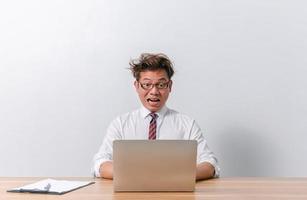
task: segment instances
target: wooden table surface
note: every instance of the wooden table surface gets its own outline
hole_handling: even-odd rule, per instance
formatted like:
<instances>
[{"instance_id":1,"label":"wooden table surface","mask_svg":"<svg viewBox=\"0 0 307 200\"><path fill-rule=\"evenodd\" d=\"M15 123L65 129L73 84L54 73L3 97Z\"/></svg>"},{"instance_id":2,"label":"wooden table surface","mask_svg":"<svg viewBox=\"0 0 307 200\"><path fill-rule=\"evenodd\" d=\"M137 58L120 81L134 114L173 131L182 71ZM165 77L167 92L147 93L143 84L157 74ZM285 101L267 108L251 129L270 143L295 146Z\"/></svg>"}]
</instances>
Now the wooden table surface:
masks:
<instances>
[{"instance_id":1,"label":"wooden table surface","mask_svg":"<svg viewBox=\"0 0 307 200\"><path fill-rule=\"evenodd\" d=\"M210 200L215 199L219 200L223 199L234 199L238 200L243 199L307 199L307 178L251 178L245 177L221 178L197 182L195 192L129 192L113 193L113 184L111 180L98 179L81 177L65 177L57 178L55 179L72 180L82 180L95 181L95 184L61 195L34 194L24 193L9 193L5 190L34 182L45 178L41 177L18 178L4 177L0 177L0 200L13 200L22 199L45 200L62 199L66 200L71 199L98 200L111 199L115 200L119 199L132 200L142 200L140 199L151 200L165 199L178 200L185 199L190 200L199 199Z\"/></svg>"}]
</instances>

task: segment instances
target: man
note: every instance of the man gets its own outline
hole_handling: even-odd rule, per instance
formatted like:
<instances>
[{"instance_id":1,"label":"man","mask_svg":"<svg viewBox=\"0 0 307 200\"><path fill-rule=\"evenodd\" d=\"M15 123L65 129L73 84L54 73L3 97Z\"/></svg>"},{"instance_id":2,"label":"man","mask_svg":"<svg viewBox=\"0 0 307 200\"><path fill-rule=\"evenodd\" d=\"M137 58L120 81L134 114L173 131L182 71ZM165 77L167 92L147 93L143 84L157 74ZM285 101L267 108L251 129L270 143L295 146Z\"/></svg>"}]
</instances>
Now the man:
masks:
<instances>
[{"instance_id":1,"label":"man","mask_svg":"<svg viewBox=\"0 0 307 200\"><path fill-rule=\"evenodd\" d=\"M189 117L171 109L167 108L165 104L171 91L173 83L171 79L174 73L173 67L171 62L167 56L163 54L141 54L140 58L133 60L129 63L131 67L130 68L135 78L134 86L137 92L142 105L140 109L125 114L118 117L110 124L103 142L98 152L94 157L94 172L95 176L109 179L113 179L113 172L112 155L113 153L112 144L114 140L131 139L172 139L197 140L198 144L197 149L197 163L196 180L206 179L219 176L219 168L217 164L217 160L213 153L209 150L207 143L202 134L201 130L194 120Z\"/></svg>"}]
</instances>

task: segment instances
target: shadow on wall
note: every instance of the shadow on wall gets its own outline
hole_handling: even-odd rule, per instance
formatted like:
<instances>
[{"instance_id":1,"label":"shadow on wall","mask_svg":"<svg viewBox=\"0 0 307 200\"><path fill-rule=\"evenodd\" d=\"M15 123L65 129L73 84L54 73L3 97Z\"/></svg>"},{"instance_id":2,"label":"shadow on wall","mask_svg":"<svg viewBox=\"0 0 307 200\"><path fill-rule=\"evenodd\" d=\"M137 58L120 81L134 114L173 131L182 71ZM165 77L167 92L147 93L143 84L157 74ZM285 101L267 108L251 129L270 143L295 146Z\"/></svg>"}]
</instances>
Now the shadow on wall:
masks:
<instances>
[{"instance_id":1,"label":"shadow on wall","mask_svg":"<svg viewBox=\"0 0 307 200\"><path fill-rule=\"evenodd\" d=\"M260 138L264 136L248 130L241 129L235 128L237 129L230 129L224 132L220 133L219 145L222 150L221 156L219 162L221 166L222 172L222 177L233 176L276 176L276 171L273 170L276 169L274 158L275 152L274 146L265 138Z\"/></svg>"}]
</instances>

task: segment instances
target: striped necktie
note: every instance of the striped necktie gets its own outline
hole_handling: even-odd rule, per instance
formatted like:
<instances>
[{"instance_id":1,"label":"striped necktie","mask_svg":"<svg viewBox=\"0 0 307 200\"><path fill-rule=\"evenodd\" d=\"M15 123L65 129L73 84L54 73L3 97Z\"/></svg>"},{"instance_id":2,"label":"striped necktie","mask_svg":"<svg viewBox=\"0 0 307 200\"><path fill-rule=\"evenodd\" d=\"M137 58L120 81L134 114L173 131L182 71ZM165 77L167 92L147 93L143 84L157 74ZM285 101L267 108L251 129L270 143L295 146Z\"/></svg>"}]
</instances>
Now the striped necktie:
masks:
<instances>
[{"instance_id":1,"label":"striped necktie","mask_svg":"<svg viewBox=\"0 0 307 200\"><path fill-rule=\"evenodd\" d=\"M150 122L149 130L149 134L148 139L151 140L155 140L156 138L156 130L157 124L156 120L158 116L156 113L150 113L150 115L152 118Z\"/></svg>"}]
</instances>

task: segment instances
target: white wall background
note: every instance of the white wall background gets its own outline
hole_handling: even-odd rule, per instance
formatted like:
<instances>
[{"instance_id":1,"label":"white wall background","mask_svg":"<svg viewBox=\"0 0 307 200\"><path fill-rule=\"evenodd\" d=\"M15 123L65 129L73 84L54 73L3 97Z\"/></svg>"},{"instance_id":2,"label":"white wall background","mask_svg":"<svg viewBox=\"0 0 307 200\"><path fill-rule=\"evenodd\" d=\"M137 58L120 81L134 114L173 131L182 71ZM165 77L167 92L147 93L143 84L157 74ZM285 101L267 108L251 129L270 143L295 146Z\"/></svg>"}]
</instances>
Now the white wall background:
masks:
<instances>
[{"instance_id":1,"label":"white wall background","mask_svg":"<svg viewBox=\"0 0 307 200\"><path fill-rule=\"evenodd\" d=\"M176 72L174 79L174 88L169 101L168 106L194 117L202 128L211 148L219 158L223 176L307 176L307 134L307 68L307 2L302 0L188 0L152 0L148 1L138 0L99 0L43 1L39 0L17 1L0 1L0 176L89 176L92 157L100 145L106 129L111 120L119 114L135 109L140 105L132 86L133 80L130 73L127 69L129 60L136 57L143 52L164 52L174 61Z\"/></svg>"}]
</instances>

